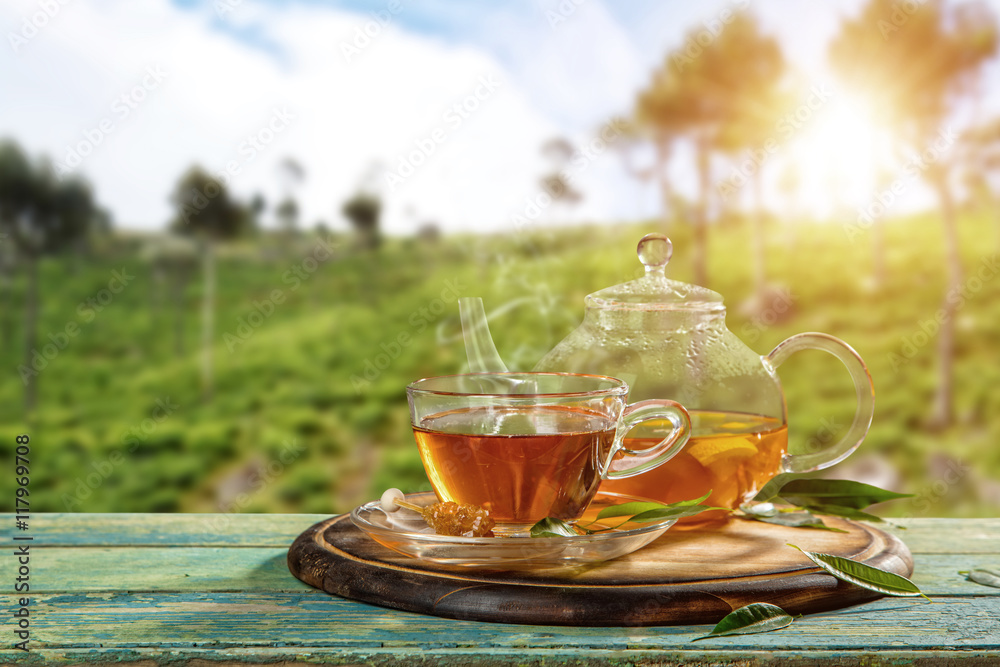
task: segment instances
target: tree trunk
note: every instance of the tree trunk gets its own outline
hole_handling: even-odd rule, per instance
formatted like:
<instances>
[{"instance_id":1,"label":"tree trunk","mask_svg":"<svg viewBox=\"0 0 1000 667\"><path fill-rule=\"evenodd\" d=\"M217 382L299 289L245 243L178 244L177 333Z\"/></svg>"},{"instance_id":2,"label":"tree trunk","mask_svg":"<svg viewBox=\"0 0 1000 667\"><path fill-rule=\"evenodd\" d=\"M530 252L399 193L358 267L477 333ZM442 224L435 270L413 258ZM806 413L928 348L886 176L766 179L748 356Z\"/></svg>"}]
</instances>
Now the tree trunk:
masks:
<instances>
[{"instance_id":1,"label":"tree trunk","mask_svg":"<svg viewBox=\"0 0 1000 667\"><path fill-rule=\"evenodd\" d=\"M72 257L70 268L70 274L75 276L80 274L86 247L86 238L82 235L73 240Z\"/></svg>"},{"instance_id":2,"label":"tree trunk","mask_svg":"<svg viewBox=\"0 0 1000 667\"><path fill-rule=\"evenodd\" d=\"M663 213L663 220L665 230L669 225L671 219L675 217L675 211L673 210L674 198L673 190L666 172L670 157L670 152L669 145L664 141L659 141L655 143L656 155L656 175L660 190L661 202Z\"/></svg>"},{"instance_id":3,"label":"tree trunk","mask_svg":"<svg viewBox=\"0 0 1000 667\"><path fill-rule=\"evenodd\" d=\"M175 314L174 321L175 347L175 353L177 357L184 357L184 301L183 297L185 284L184 275L181 269L175 269L175 274L173 277L171 289Z\"/></svg>"},{"instance_id":4,"label":"tree trunk","mask_svg":"<svg viewBox=\"0 0 1000 667\"><path fill-rule=\"evenodd\" d=\"M708 205L710 193L710 157L707 142L704 138L699 137L696 141L696 155L699 183L699 199L695 217L693 259L694 283L703 286L708 286L707 263L707 241Z\"/></svg>"},{"instance_id":5,"label":"tree trunk","mask_svg":"<svg viewBox=\"0 0 1000 667\"><path fill-rule=\"evenodd\" d=\"M944 228L945 248L948 272L948 284L943 301L944 319L941 325L938 350L939 362L939 377L930 420L930 425L937 428L943 428L953 423L954 411L954 369L955 325L956 306L954 300L947 297L961 289L962 273L957 224L953 198L947 179L947 172L942 172L933 177L940 203Z\"/></svg>"},{"instance_id":6,"label":"tree trunk","mask_svg":"<svg viewBox=\"0 0 1000 667\"><path fill-rule=\"evenodd\" d=\"M885 219L888 215L888 208L879 215L872 215L871 235L872 247L872 280L876 289L881 288L885 283L887 275L885 257ZM876 193L880 194L890 189L895 177L894 173L882 166L876 174ZM900 160L905 159L904 155L897 153Z\"/></svg>"},{"instance_id":7,"label":"tree trunk","mask_svg":"<svg viewBox=\"0 0 1000 667\"><path fill-rule=\"evenodd\" d=\"M39 260L35 255L27 254L26 259L27 276L28 280L25 298L25 333L24 366L32 370L32 353L35 347L37 331L39 282ZM26 373L25 378L24 398L26 418L30 419L37 403L37 379L34 373Z\"/></svg>"},{"instance_id":8,"label":"tree trunk","mask_svg":"<svg viewBox=\"0 0 1000 667\"><path fill-rule=\"evenodd\" d=\"M8 247L0 246L0 344L5 349L9 348L12 338L12 305L11 301L12 285L12 266L13 262ZM0 244L4 239L0 238Z\"/></svg>"},{"instance_id":9,"label":"tree trunk","mask_svg":"<svg viewBox=\"0 0 1000 667\"><path fill-rule=\"evenodd\" d=\"M762 192L762 177L759 168L752 178L755 203L755 209L753 217L754 223L754 278L755 290L758 297L763 298L766 282L765 217Z\"/></svg>"},{"instance_id":10,"label":"tree trunk","mask_svg":"<svg viewBox=\"0 0 1000 667\"><path fill-rule=\"evenodd\" d=\"M150 315L151 327L154 333L158 330L162 314L165 288L166 272L163 266L157 263L153 263L151 267L150 304Z\"/></svg>"},{"instance_id":11,"label":"tree trunk","mask_svg":"<svg viewBox=\"0 0 1000 667\"><path fill-rule=\"evenodd\" d=\"M883 286L885 281L885 248L883 216L872 216L872 229L873 274L872 277L875 287L879 288Z\"/></svg>"},{"instance_id":12,"label":"tree trunk","mask_svg":"<svg viewBox=\"0 0 1000 667\"><path fill-rule=\"evenodd\" d=\"M214 323L214 311L216 282L214 249L212 239L205 239L203 246L203 266L204 276L202 314L202 392L205 400L210 400L212 396L212 358Z\"/></svg>"}]
</instances>

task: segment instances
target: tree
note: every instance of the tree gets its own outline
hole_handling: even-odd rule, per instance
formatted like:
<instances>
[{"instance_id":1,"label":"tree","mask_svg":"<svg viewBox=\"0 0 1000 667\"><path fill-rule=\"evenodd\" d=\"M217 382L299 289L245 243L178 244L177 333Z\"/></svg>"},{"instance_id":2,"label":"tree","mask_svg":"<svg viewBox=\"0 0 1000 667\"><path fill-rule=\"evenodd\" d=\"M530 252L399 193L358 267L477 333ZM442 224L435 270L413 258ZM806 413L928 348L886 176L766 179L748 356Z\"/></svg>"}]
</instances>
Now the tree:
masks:
<instances>
[{"instance_id":1,"label":"tree","mask_svg":"<svg viewBox=\"0 0 1000 667\"><path fill-rule=\"evenodd\" d=\"M783 231L782 235L786 248L790 250L794 248L797 242L796 222L801 222L804 216L801 200L801 177L797 165L790 162L783 166L779 175L777 184L785 202L783 220Z\"/></svg>"},{"instance_id":2,"label":"tree","mask_svg":"<svg viewBox=\"0 0 1000 667\"><path fill-rule=\"evenodd\" d=\"M781 88L786 72L786 62L775 41L765 39L755 43L762 60L757 78L758 86L754 94L742 96L734 101L735 111L720 128L718 140L719 149L735 157L737 164L732 177L720 183L720 195L725 199L736 195L736 189L747 183L751 186L753 195L752 228L754 267L754 293L758 304L763 299L766 285L766 213L763 200L763 175L771 152L778 142L776 130L780 117L794 108L792 96Z\"/></svg>"},{"instance_id":3,"label":"tree","mask_svg":"<svg viewBox=\"0 0 1000 667\"><path fill-rule=\"evenodd\" d=\"M660 68L655 72L648 88L639 94L634 112L634 122L657 146L657 162L664 164L669 159L674 141L682 135L693 143L699 192L694 218L694 263L695 283L708 285L707 262L707 228L713 152L719 149L727 126L741 113L745 113L775 77L783 62L777 42L761 34L756 21L749 13L741 12L734 16L713 41L696 53L690 52L690 45L698 45L697 29L690 31L683 47L669 54Z\"/></svg>"},{"instance_id":4,"label":"tree","mask_svg":"<svg viewBox=\"0 0 1000 667\"><path fill-rule=\"evenodd\" d=\"M13 309L10 304L13 275L16 270L17 257L12 239L8 233L0 231L0 345L7 347L11 343L13 323Z\"/></svg>"},{"instance_id":5,"label":"tree","mask_svg":"<svg viewBox=\"0 0 1000 667\"><path fill-rule=\"evenodd\" d=\"M831 65L845 84L866 97L881 126L894 129L894 142L905 152L923 154L936 141L944 143L932 160L923 160L922 176L937 195L944 230L944 245L948 279L943 306L944 316L939 339L939 378L929 424L940 428L953 422L953 372L955 340L955 302L946 296L961 288L962 273L957 230L955 196L952 190L952 173L958 164L949 152L948 125L961 99L973 94L982 66L997 51L998 35L996 15L982 1L947 7L942 0L928 0L911 13L905 15L892 0L869 0L855 19L846 19L830 47Z\"/></svg>"},{"instance_id":6,"label":"tree","mask_svg":"<svg viewBox=\"0 0 1000 667\"><path fill-rule=\"evenodd\" d=\"M428 244L435 244L439 242L441 238L441 231L438 225L432 221L421 223L416 232L416 237L418 240Z\"/></svg>"},{"instance_id":7,"label":"tree","mask_svg":"<svg viewBox=\"0 0 1000 667\"><path fill-rule=\"evenodd\" d=\"M260 230L261 225L261 220L263 213L266 209L267 205L266 200L262 194L258 192L253 195L248 208L250 216L249 222L254 231Z\"/></svg>"},{"instance_id":8,"label":"tree","mask_svg":"<svg viewBox=\"0 0 1000 667\"><path fill-rule=\"evenodd\" d=\"M203 269L202 332L202 391L206 399L211 398L213 372L212 355L214 331L214 317L216 282L215 260L216 246L219 242L236 238L248 230L250 216L248 210L230 198L229 193L225 186L198 166L194 166L182 175L170 199L178 211L171 227L175 232L195 237L199 246Z\"/></svg>"},{"instance_id":9,"label":"tree","mask_svg":"<svg viewBox=\"0 0 1000 667\"><path fill-rule=\"evenodd\" d=\"M37 378L41 369L37 367L37 326L39 306L39 262L43 256L57 253L73 245L79 237L85 236L90 225L99 214L89 185L77 177L61 182L57 180L49 163L32 163L14 142L2 142L0 146L0 233L4 242L10 241L24 265L27 275L27 287L25 299L25 337L24 360L18 371L25 386L24 399L26 413L30 415L37 403Z\"/></svg>"},{"instance_id":10,"label":"tree","mask_svg":"<svg viewBox=\"0 0 1000 667\"><path fill-rule=\"evenodd\" d=\"M331 230L325 221L321 220L317 220L313 225L314 233L319 237L325 240L330 238L332 234Z\"/></svg>"},{"instance_id":11,"label":"tree","mask_svg":"<svg viewBox=\"0 0 1000 667\"><path fill-rule=\"evenodd\" d=\"M285 157L279 164L279 168L282 178L285 182L285 190L289 191L304 181L305 177L305 170L299 162L294 158L290 157Z\"/></svg>"},{"instance_id":12,"label":"tree","mask_svg":"<svg viewBox=\"0 0 1000 667\"><path fill-rule=\"evenodd\" d=\"M145 246L141 253L142 258L148 262L152 272L154 291L153 295L154 311L158 310L159 303L163 301L162 294L165 287L172 303L174 314L174 350L177 357L184 357L184 325L185 303L184 292L199 263L199 251L196 243L189 238L173 234L167 234ZM159 328L159 324L154 321L154 327Z\"/></svg>"},{"instance_id":13,"label":"tree","mask_svg":"<svg viewBox=\"0 0 1000 667\"><path fill-rule=\"evenodd\" d=\"M360 190L342 205L342 213L348 219L358 236L360 246L369 249L376 249L380 243L379 224L382 204L378 196Z\"/></svg>"},{"instance_id":14,"label":"tree","mask_svg":"<svg viewBox=\"0 0 1000 667\"><path fill-rule=\"evenodd\" d=\"M27 157L16 143L4 140L0 145L0 309L2 309L2 344L9 345L11 336L13 308L9 302L10 298L12 275L17 258L14 234L19 219L29 209L33 176L32 168Z\"/></svg>"},{"instance_id":15,"label":"tree","mask_svg":"<svg viewBox=\"0 0 1000 667\"><path fill-rule=\"evenodd\" d=\"M968 195L967 207L974 212L995 211L1000 200L1000 194L994 184L1000 171L1000 117L969 128L960 139L959 151L961 151L963 167L962 180ZM1000 216L995 216L997 246L1000 250Z\"/></svg>"},{"instance_id":16,"label":"tree","mask_svg":"<svg viewBox=\"0 0 1000 667\"><path fill-rule=\"evenodd\" d=\"M552 171L541 178L540 182L542 189L551 197L553 209L559 202L569 207L574 205L582 199L581 193L573 188L566 175L566 170L576 151L570 142L561 137L548 140L542 147L542 152L549 160L552 165Z\"/></svg>"},{"instance_id":17,"label":"tree","mask_svg":"<svg viewBox=\"0 0 1000 667\"><path fill-rule=\"evenodd\" d=\"M298 161L291 157L286 157L279 165L280 175L284 183L285 197L275 211L280 225L288 239L294 237L298 229L299 207L292 193L305 180L305 170Z\"/></svg>"},{"instance_id":18,"label":"tree","mask_svg":"<svg viewBox=\"0 0 1000 667\"><path fill-rule=\"evenodd\" d=\"M664 226L672 219L684 218L687 214L687 203L674 189L668 175L668 168L677 136L669 133L663 128L645 124L641 125L634 118L619 120L620 134L614 146L621 156L626 173L639 180L648 181L655 178L660 194ZM637 164L635 155L648 145L653 151L653 166L641 166Z\"/></svg>"},{"instance_id":19,"label":"tree","mask_svg":"<svg viewBox=\"0 0 1000 667\"><path fill-rule=\"evenodd\" d=\"M293 197L288 196L278 205L275 211L279 224L286 237L291 238L295 235L298 227L299 208L297 203Z\"/></svg>"}]
</instances>

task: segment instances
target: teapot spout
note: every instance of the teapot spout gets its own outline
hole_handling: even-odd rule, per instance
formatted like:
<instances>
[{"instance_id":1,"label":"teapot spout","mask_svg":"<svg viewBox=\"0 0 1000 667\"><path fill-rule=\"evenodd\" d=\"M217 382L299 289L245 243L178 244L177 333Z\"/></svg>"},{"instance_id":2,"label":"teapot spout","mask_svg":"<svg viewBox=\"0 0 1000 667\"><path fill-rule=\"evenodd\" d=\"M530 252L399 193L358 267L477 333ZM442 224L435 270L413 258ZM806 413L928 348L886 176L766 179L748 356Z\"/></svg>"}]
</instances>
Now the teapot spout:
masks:
<instances>
[{"instance_id":1,"label":"teapot spout","mask_svg":"<svg viewBox=\"0 0 1000 667\"><path fill-rule=\"evenodd\" d=\"M458 300L464 340L465 344L470 371L474 373L491 372L504 372L508 370L498 353L490 333L481 297L463 297Z\"/></svg>"}]
</instances>

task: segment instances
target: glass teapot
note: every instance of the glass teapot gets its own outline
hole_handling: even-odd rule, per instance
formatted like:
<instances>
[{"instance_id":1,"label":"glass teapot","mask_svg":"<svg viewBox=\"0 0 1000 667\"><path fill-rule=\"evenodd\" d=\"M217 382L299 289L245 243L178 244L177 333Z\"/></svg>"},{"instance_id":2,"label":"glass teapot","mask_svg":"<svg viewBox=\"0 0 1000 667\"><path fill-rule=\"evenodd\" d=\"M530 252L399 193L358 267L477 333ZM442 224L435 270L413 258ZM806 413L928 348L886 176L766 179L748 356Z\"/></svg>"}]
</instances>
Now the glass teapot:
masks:
<instances>
[{"instance_id":1,"label":"glass teapot","mask_svg":"<svg viewBox=\"0 0 1000 667\"><path fill-rule=\"evenodd\" d=\"M734 508L751 499L774 475L787 472L802 473L826 468L844 459L859 446L868 431L874 411L873 382L861 357L845 342L823 333L803 333L790 337L765 356L758 355L727 328L722 296L706 288L668 279L664 270L672 255L672 244L666 236L651 233L638 242L638 257L645 266L644 277L588 295L583 323L536 364L535 371L559 371L609 375L625 380L631 386L630 401L655 398L675 400L690 412L693 435L680 453L663 466L638 475L602 482L602 490L670 502L696 498L713 491L706 504ZM821 449L794 455L788 453L786 403L775 369L795 352L809 349L823 350L838 358L848 369L856 390L857 410L851 425L841 440ZM486 329L484 315L463 303L463 325L472 370L496 370L501 363ZM652 421L634 429L624 441L629 454L641 457L644 450L660 442L673 426ZM724 513L706 513L692 518L694 523L726 518Z\"/></svg>"}]
</instances>

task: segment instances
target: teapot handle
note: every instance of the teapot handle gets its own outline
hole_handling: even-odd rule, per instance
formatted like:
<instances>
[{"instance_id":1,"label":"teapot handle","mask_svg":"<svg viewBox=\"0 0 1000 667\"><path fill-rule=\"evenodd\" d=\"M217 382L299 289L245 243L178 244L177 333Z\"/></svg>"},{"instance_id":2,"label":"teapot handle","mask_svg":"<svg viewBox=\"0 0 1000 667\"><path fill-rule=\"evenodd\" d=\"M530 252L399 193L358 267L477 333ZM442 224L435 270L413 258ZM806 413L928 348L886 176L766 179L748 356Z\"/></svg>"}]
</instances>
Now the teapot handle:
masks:
<instances>
[{"instance_id":1,"label":"teapot handle","mask_svg":"<svg viewBox=\"0 0 1000 667\"><path fill-rule=\"evenodd\" d=\"M825 469L843 460L859 446L868 432L874 412L874 386L866 365L858 353L844 341L826 334L812 332L798 334L790 337L778 345L763 359L769 370L775 369L793 354L801 350L823 350L838 358L847 368L853 381L857 397L857 410L847 434L837 443L820 451L796 455L786 455L783 460L783 472L802 473Z\"/></svg>"}]
</instances>

